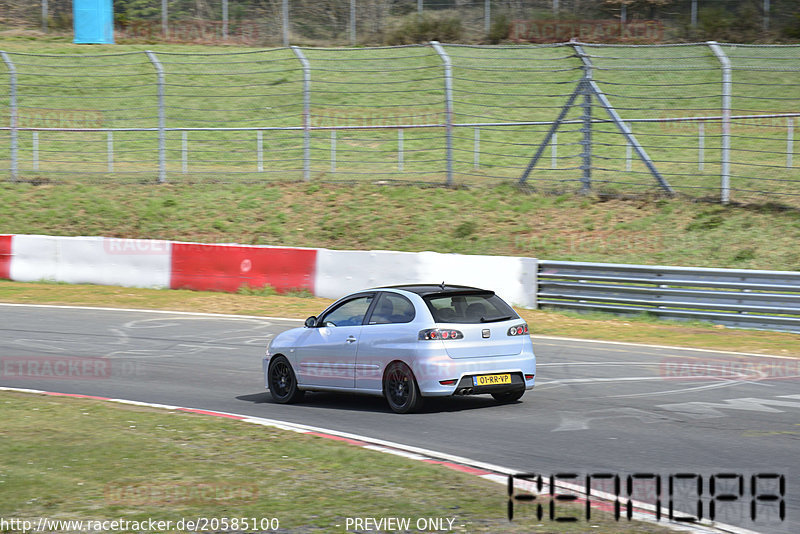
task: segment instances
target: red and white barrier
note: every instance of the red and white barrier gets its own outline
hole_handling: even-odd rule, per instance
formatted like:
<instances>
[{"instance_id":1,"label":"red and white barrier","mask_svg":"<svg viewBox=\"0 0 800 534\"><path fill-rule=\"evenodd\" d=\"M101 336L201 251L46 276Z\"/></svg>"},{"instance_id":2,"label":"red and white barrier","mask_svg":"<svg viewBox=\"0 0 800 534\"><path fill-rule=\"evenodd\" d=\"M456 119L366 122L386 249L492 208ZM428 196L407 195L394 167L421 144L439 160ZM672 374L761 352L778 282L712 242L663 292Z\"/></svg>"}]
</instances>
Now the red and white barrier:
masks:
<instances>
[{"instance_id":1,"label":"red and white barrier","mask_svg":"<svg viewBox=\"0 0 800 534\"><path fill-rule=\"evenodd\" d=\"M281 247L195 244L174 242L172 246L171 279L169 286L173 289L186 289L233 292L244 286L257 288L269 285L280 291L295 289L306 289L314 294L314 278L317 250Z\"/></svg>"},{"instance_id":2,"label":"red and white barrier","mask_svg":"<svg viewBox=\"0 0 800 534\"><path fill-rule=\"evenodd\" d=\"M494 290L506 300L514 304L527 307L535 307L537 266L536 260L531 258L446 254L431 252L414 253L385 251L339 251L319 249L317 259L316 294L321 297L336 298L349 292L364 288L409 283L442 283L481 287Z\"/></svg>"},{"instance_id":3,"label":"red and white barrier","mask_svg":"<svg viewBox=\"0 0 800 534\"><path fill-rule=\"evenodd\" d=\"M68 237L25 235L13 235L9 279L20 281L52 281L81 284L116 285L134 287L169 287L170 272L171 243L167 241L149 240L132 240L97 237Z\"/></svg>"},{"instance_id":4,"label":"red and white barrier","mask_svg":"<svg viewBox=\"0 0 800 534\"><path fill-rule=\"evenodd\" d=\"M10 278L11 253L12 247L12 235L0 235L0 278L6 279Z\"/></svg>"},{"instance_id":5,"label":"red and white barrier","mask_svg":"<svg viewBox=\"0 0 800 534\"><path fill-rule=\"evenodd\" d=\"M514 305L535 307L537 263L531 258L458 255L429 252L416 253L383 251L342 251L285 247L182 243L165 241L95 237L66 237L19 235L0 236L0 277L20 281L52 281L122 286L204 290L234 292L243 286L256 288L268 285L280 291L304 289L317 296L335 298L363 288L410 283L445 283L475 286L492 289Z\"/></svg>"}]
</instances>

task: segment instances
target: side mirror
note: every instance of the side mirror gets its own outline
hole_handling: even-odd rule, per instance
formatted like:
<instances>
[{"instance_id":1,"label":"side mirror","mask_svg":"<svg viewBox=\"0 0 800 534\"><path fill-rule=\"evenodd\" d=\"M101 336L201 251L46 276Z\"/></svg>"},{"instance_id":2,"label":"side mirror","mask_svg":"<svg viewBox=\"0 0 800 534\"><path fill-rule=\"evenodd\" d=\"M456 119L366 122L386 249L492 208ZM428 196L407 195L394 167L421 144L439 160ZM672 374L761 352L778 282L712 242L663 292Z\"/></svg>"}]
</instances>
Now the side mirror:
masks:
<instances>
[{"instance_id":1,"label":"side mirror","mask_svg":"<svg viewBox=\"0 0 800 534\"><path fill-rule=\"evenodd\" d=\"M316 326L317 318L316 316L309 316L305 321L305 327L310 328L312 328Z\"/></svg>"}]
</instances>

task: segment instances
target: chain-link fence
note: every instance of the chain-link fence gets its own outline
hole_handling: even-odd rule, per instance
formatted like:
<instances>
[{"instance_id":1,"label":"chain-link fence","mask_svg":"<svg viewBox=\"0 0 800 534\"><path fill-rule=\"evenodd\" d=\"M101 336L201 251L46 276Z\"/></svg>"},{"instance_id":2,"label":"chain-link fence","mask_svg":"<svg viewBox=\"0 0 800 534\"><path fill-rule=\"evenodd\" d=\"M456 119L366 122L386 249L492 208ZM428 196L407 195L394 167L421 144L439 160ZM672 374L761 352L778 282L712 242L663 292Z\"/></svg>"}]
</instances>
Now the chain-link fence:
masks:
<instances>
[{"instance_id":1,"label":"chain-link fence","mask_svg":"<svg viewBox=\"0 0 800 534\"><path fill-rule=\"evenodd\" d=\"M396 181L457 185L520 182L543 192L587 191L612 195L648 192L675 193L733 201L770 200L800 205L800 169L796 166L794 129L800 118L800 46L762 46L707 43L667 46L632 46L567 43L548 45L500 46L433 44L345 49L291 47L230 53L133 52L98 55L53 55L1 52L5 68L0 67L0 166L9 181L175 182L296 180L333 181Z\"/></svg>"},{"instance_id":2,"label":"chain-link fence","mask_svg":"<svg viewBox=\"0 0 800 534\"><path fill-rule=\"evenodd\" d=\"M536 42L560 42L575 38L581 41L613 41L647 43L681 40L719 40L745 42L768 39L800 39L800 6L796 0L114 0L117 41L226 42L255 46L387 44L409 43L436 39L453 42L485 43L509 39ZM70 31L72 26L72 0L0 0L0 24L21 24L46 31Z\"/></svg>"}]
</instances>

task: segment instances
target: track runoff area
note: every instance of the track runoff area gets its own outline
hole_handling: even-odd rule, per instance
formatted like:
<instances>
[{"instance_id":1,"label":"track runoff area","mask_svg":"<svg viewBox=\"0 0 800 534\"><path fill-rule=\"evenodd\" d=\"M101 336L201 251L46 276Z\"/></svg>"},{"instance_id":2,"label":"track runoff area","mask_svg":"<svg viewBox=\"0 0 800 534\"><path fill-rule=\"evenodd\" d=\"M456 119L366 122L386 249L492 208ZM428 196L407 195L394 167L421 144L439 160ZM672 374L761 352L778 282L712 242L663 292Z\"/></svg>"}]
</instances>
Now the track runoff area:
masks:
<instances>
[{"instance_id":1,"label":"track runoff area","mask_svg":"<svg viewBox=\"0 0 800 534\"><path fill-rule=\"evenodd\" d=\"M787 484L799 476L795 460L796 412L800 407L798 360L771 356L542 337L533 337L539 363L537 387L516 404L498 405L489 397L430 399L420 414L391 415L383 399L320 393L310 395L304 403L288 406L272 404L265 390L259 362L267 341L278 332L299 325L298 321L273 318L152 311L0 304L1 387L105 399L194 411L325 436L466 471L503 484L498 490L507 498L507 509L497 511L515 521L565 521L558 504L571 501L583 504L579 522L600 507L620 516L700 529L739 532L792 532L792 517L797 517L800 501Z\"/></svg>"}]
</instances>

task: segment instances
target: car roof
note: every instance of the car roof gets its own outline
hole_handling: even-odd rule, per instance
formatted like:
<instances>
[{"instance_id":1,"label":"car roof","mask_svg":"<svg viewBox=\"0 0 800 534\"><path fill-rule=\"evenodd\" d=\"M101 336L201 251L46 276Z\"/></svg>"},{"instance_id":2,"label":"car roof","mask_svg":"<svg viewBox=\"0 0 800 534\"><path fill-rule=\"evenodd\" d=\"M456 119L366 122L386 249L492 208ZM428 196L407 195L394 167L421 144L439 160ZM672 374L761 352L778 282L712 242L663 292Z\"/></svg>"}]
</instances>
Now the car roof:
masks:
<instances>
[{"instance_id":1,"label":"car roof","mask_svg":"<svg viewBox=\"0 0 800 534\"><path fill-rule=\"evenodd\" d=\"M443 295L450 293L456 294L473 293L489 293L494 294L493 291L478 288L469 286L455 285L449 285L444 283L438 284L412 284L388 286L380 287L375 289L393 289L406 291L414 293L424 297L428 295L437 294Z\"/></svg>"}]
</instances>

